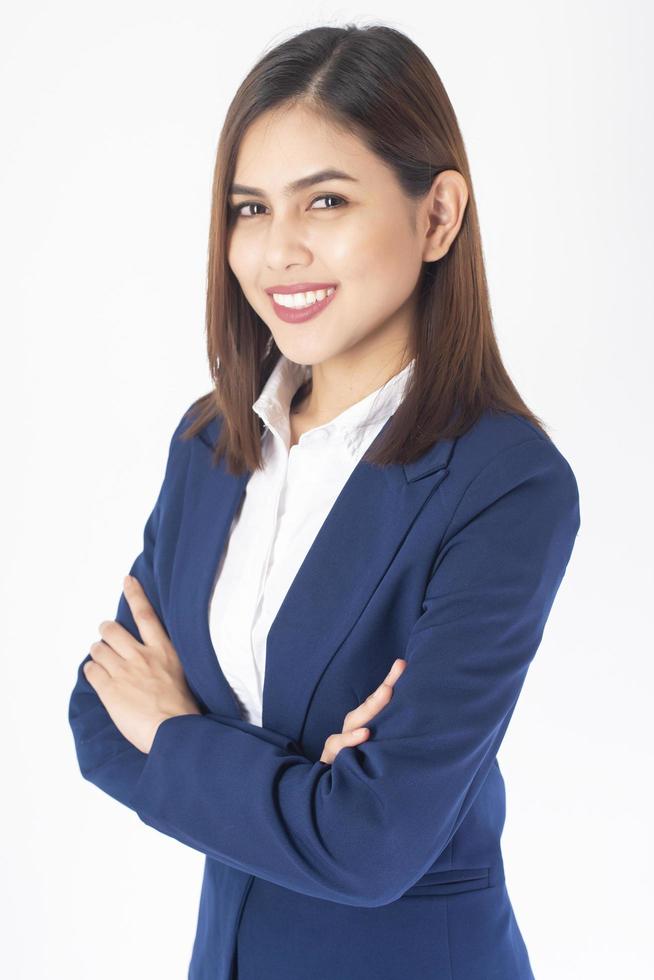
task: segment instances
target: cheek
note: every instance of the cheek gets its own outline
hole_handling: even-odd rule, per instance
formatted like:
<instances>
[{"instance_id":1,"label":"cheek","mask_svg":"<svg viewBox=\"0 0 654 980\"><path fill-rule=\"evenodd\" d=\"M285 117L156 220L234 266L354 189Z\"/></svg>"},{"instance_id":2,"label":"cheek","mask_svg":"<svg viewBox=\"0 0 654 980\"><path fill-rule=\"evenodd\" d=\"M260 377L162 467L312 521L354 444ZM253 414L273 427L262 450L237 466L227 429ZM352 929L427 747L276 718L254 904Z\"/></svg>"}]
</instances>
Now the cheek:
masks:
<instances>
[{"instance_id":1,"label":"cheek","mask_svg":"<svg viewBox=\"0 0 654 980\"><path fill-rule=\"evenodd\" d=\"M227 263L233 274L241 282L243 278L243 266L240 252L238 247L231 243L228 247L226 255L227 257Z\"/></svg>"},{"instance_id":2,"label":"cheek","mask_svg":"<svg viewBox=\"0 0 654 980\"><path fill-rule=\"evenodd\" d=\"M366 220L357 221L349 230L353 233L342 236L341 247L351 269L356 270L358 277L370 273L380 279L398 267L409 266L413 260L416 246L413 232L408 223L406 214L392 207L387 207L380 216L371 217L366 214Z\"/></svg>"},{"instance_id":3,"label":"cheek","mask_svg":"<svg viewBox=\"0 0 654 980\"><path fill-rule=\"evenodd\" d=\"M256 282L257 270L257 264L254 259L255 249L248 247L244 237L234 233L229 241L227 249L227 262L234 275L240 282L244 291L251 287L251 283Z\"/></svg>"},{"instance_id":4,"label":"cheek","mask_svg":"<svg viewBox=\"0 0 654 980\"><path fill-rule=\"evenodd\" d=\"M361 240L356 250L349 254L346 279L352 284L364 288L374 306L385 306L396 301L402 302L412 290L420 273L421 262L416 255L416 246L414 238L397 222L394 227L392 223L387 224L375 234Z\"/></svg>"}]
</instances>

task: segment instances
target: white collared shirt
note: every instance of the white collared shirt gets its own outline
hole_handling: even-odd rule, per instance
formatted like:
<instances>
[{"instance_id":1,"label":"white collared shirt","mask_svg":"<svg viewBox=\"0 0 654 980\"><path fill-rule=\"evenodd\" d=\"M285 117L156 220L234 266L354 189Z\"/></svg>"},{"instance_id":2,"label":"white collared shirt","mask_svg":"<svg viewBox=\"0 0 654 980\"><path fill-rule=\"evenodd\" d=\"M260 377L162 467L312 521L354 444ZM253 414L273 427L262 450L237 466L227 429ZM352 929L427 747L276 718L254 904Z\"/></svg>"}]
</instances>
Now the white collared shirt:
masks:
<instances>
[{"instance_id":1,"label":"white collared shirt","mask_svg":"<svg viewBox=\"0 0 654 980\"><path fill-rule=\"evenodd\" d=\"M311 366L294 363L282 354L252 407L266 425L262 438L263 470L255 470L248 480L242 505L234 516L220 567L217 571L209 611L211 639L222 670L240 705L243 719L261 726L267 635L282 602L316 536L351 473L379 431L400 404L415 363L415 358L390 380L331 420L302 434L297 444L290 447L290 403L299 386L311 375Z\"/></svg>"}]
</instances>

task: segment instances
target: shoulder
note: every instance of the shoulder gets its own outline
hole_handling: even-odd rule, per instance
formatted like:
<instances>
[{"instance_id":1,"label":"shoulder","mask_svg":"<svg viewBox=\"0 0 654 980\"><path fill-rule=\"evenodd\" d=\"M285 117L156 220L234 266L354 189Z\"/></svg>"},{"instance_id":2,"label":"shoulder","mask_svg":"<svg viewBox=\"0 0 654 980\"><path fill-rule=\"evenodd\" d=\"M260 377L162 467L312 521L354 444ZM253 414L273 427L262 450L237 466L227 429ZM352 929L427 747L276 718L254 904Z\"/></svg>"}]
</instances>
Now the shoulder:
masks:
<instances>
[{"instance_id":1,"label":"shoulder","mask_svg":"<svg viewBox=\"0 0 654 980\"><path fill-rule=\"evenodd\" d=\"M177 417L172 431L168 437L168 449L165 467L164 490L164 495L182 487L184 483L194 445L208 441L206 433L210 426L205 424L194 436L184 436L192 424L198 417L198 410L202 409L204 396L195 400L182 411Z\"/></svg>"},{"instance_id":2,"label":"shoulder","mask_svg":"<svg viewBox=\"0 0 654 980\"><path fill-rule=\"evenodd\" d=\"M550 436L522 416L511 412L492 412L486 411L467 432L457 438L450 464L459 471L459 476L469 484L486 474L517 472L537 466L550 468L560 474L560 478L576 485L576 478L570 463Z\"/></svg>"},{"instance_id":3,"label":"shoulder","mask_svg":"<svg viewBox=\"0 0 654 980\"><path fill-rule=\"evenodd\" d=\"M197 398L186 407L178 420L170 440L171 451L181 443L187 446L195 441L199 441L212 448L216 443L223 417L215 408L215 404L212 393L207 393ZM201 426L192 437L183 438L186 432L198 419L203 419Z\"/></svg>"},{"instance_id":4,"label":"shoulder","mask_svg":"<svg viewBox=\"0 0 654 980\"><path fill-rule=\"evenodd\" d=\"M494 502L509 495L516 505L536 508L541 515L564 516L579 524L579 490L575 474L570 463L549 435L516 413L485 412L469 430L455 440L449 466L451 502L458 522L467 520Z\"/></svg>"}]
</instances>

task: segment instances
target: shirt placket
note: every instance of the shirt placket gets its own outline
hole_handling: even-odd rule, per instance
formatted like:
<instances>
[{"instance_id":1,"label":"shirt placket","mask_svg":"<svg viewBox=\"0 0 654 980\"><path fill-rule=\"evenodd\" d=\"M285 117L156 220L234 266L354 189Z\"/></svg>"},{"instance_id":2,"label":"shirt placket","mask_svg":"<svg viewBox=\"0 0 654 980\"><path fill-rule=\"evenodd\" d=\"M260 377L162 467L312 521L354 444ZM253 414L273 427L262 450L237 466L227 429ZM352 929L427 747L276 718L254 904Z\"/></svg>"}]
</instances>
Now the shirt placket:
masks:
<instances>
[{"instance_id":1,"label":"shirt placket","mask_svg":"<svg viewBox=\"0 0 654 980\"><path fill-rule=\"evenodd\" d=\"M260 573L256 605L250 633L250 645L252 659L254 666L260 701L262 697L265 672L265 643L258 643L258 634L261 628L261 618L263 610L263 601L278 532L280 507L285 495L290 455L280 443L280 437L271 431L270 436L275 439L275 443L273 456L276 492L272 501L267 523L268 531L268 546Z\"/></svg>"}]
</instances>

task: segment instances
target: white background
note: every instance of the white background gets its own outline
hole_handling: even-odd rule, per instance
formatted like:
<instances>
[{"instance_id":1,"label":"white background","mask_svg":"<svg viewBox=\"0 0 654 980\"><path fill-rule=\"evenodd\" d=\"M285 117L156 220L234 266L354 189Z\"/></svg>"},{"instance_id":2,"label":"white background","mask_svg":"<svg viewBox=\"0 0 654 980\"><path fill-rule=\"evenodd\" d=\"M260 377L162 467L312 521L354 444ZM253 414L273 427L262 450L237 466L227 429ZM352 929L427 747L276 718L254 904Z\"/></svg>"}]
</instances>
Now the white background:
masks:
<instances>
[{"instance_id":1,"label":"white background","mask_svg":"<svg viewBox=\"0 0 654 980\"><path fill-rule=\"evenodd\" d=\"M509 809L502 841L509 892L538 980L641 978L651 975L651 777L652 441L651 393L652 263L652 7L644 2L537 2L377 3L372 7L285 3L223 6L199 1L40 2L5 9L0 37L0 207L3 459L2 554L2 833L0 973L15 980L140 980L185 978L194 934L203 856L152 829L79 776L66 708L78 668L104 619L114 618L124 576L141 547L143 525L160 485L171 431L191 401L211 388L204 343L204 298L211 175L223 115L240 81L264 51L308 26L382 22L406 32L423 48L438 70L455 107L471 163L498 338L507 367L528 405L541 416L578 477L582 524L571 561L500 753Z\"/></svg>"}]
</instances>

